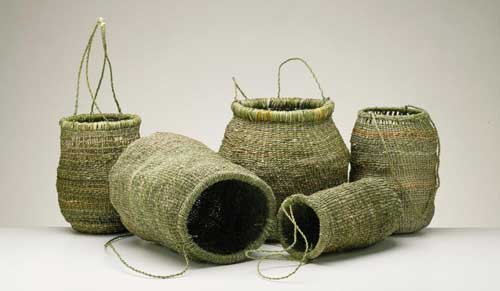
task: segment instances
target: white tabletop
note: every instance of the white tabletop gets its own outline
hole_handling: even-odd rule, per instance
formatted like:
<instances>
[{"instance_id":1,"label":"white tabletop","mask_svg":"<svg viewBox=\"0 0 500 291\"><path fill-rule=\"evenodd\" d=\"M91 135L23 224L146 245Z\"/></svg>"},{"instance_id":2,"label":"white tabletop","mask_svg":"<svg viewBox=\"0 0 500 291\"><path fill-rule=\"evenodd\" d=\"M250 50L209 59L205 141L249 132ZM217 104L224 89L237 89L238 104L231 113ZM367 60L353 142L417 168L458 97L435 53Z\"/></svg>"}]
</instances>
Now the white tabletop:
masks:
<instances>
[{"instance_id":1,"label":"white tabletop","mask_svg":"<svg viewBox=\"0 0 500 291\"><path fill-rule=\"evenodd\" d=\"M0 228L0 273L2 290L121 290L171 290L175 291L194 290L276 290L280 289L297 290L430 290L500 290L500 229L453 229L439 228L427 229L414 235L392 236L380 243L365 249L339 254L327 254L302 267L295 276L279 282L264 280L257 275L255 261L222 266L194 263L185 275L176 279L164 280L147 278L126 270L110 250L105 251L103 245L111 236L80 235L69 228ZM116 246L133 265L154 273L171 273L183 268L183 258L162 247L142 241L136 237L118 242ZM283 274L293 268L293 263L285 261L265 261L264 270L271 275Z\"/></svg>"}]
</instances>

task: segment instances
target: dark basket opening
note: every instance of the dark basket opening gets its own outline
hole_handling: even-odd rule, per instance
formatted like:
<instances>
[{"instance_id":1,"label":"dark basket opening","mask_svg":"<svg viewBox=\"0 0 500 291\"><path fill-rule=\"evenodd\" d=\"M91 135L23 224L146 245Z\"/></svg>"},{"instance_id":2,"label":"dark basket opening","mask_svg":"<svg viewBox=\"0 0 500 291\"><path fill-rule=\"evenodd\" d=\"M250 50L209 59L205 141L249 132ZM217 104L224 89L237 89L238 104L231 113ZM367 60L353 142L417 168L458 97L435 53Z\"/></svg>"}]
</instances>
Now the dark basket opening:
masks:
<instances>
[{"instance_id":1,"label":"dark basket opening","mask_svg":"<svg viewBox=\"0 0 500 291\"><path fill-rule=\"evenodd\" d=\"M369 108L364 110L364 112L369 113L373 113L377 116L408 116L415 115L421 113L422 113L422 111L412 108L404 107L400 107L402 108Z\"/></svg>"},{"instance_id":2,"label":"dark basket opening","mask_svg":"<svg viewBox=\"0 0 500 291\"><path fill-rule=\"evenodd\" d=\"M290 98L256 98L242 101L242 105L249 108L276 111L290 111L307 110L319 108L324 105L324 101L317 99Z\"/></svg>"},{"instance_id":3,"label":"dark basket opening","mask_svg":"<svg viewBox=\"0 0 500 291\"><path fill-rule=\"evenodd\" d=\"M250 244L260 237L265 226L268 216L267 198L264 192L258 188L254 186L244 182L236 180L227 180L216 183L205 190L195 202L190 212L187 225L188 231L194 242L201 248L209 252L219 254L230 254L244 250Z\"/></svg>"},{"instance_id":4,"label":"dark basket opening","mask_svg":"<svg viewBox=\"0 0 500 291\"><path fill-rule=\"evenodd\" d=\"M134 119L134 117L127 114L79 114L81 115L76 115L69 118L66 120L81 123L85 123L106 122L115 122Z\"/></svg>"},{"instance_id":5,"label":"dark basket opening","mask_svg":"<svg viewBox=\"0 0 500 291\"><path fill-rule=\"evenodd\" d=\"M320 222L318 217L314 210L304 203L296 203L292 205L293 215L298 226L307 238L309 247L309 251L313 250L318 242L320 230ZM294 229L295 227L284 213L281 221L282 225L281 230L287 246L293 244L294 238ZM297 241L294 246L293 249L300 252L305 252L305 242L302 236L297 230Z\"/></svg>"}]
</instances>

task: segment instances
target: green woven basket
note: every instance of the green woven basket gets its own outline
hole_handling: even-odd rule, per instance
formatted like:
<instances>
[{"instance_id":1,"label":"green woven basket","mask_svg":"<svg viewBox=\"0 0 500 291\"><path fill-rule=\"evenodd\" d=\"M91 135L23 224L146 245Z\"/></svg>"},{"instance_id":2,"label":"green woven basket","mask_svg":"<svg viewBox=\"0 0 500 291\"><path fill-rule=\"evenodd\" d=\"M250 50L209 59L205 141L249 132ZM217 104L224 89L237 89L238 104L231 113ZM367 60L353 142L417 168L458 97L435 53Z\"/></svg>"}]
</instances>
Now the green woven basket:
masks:
<instances>
[{"instance_id":1,"label":"green woven basket","mask_svg":"<svg viewBox=\"0 0 500 291\"><path fill-rule=\"evenodd\" d=\"M280 64L278 72L278 93L276 98L262 98L239 100L235 99L231 106L234 116L227 126L220 150L220 155L254 172L271 186L275 194L278 205L288 196L297 193L311 194L317 191L344 183L347 179L349 152L332 119L332 114L334 110L334 103L323 95L323 91L314 73L310 67L302 58L291 58ZM322 99L294 98L280 98L280 75L282 66L291 61L300 61L309 69L322 95ZM235 81L235 92L240 92L246 97ZM277 234L275 230L271 238L277 240Z\"/></svg>"},{"instance_id":2,"label":"green woven basket","mask_svg":"<svg viewBox=\"0 0 500 291\"><path fill-rule=\"evenodd\" d=\"M123 152L110 173L110 187L112 204L118 212L123 223L130 232L146 240L158 243L195 260L221 264L235 263L244 260L246 250L259 247L268 235L270 227L270 215L275 212L275 200L271 189L265 182L249 171L224 159L198 141L180 135L169 133L158 133L142 138L133 143Z\"/></svg>"},{"instance_id":3,"label":"green woven basket","mask_svg":"<svg viewBox=\"0 0 500 291\"><path fill-rule=\"evenodd\" d=\"M122 114L120 106L116 97L111 73L111 84L114 98L119 113L101 113L96 100L107 64L111 72L111 66L107 52L104 21L100 19L92 32L81 61L78 76L77 92L74 115L63 118L59 122L61 130L60 143L60 157L56 184L60 209L64 217L76 231L96 234L121 232L125 230L110 202L108 177L109 171L123 150L133 141L139 138L139 129L141 121L138 115L128 114ZM88 82L88 61L93 39L98 28L101 29L104 51L104 61L98 86L95 93L93 93ZM91 114L78 114L78 102L81 71L86 58L86 74L88 87L92 98ZM94 107L98 110L98 114L93 113Z\"/></svg>"},{"instance_id":4,"label":"green woven basket","mask_svg":"<svg viewBox=\"0 0 500 291\"><path fill-rule=\"evenodd\" d=\"M398 194L389 180L377 178L367 178L351 183L346 183L336 187L320 191L309 196L298 194L288 197L283 203L278 213L278 228L282 245L294 257L298 259L314 259L323 253L340 251L368 246L380 241L394 232L397 228L402 209L401 202ZM297 235L294 244L294 234L297 225L307 240L307 244L302 235Z\"/></svg>"},{"instance_id":5,"label":"green woven basket","mask_svg":"<svg viewBox=\"0 0 500 291\"><path fill-rule=\"evenodd\" d=\"M397 233L411 233L419 230L428 225L431 221L435 210L434 203L436 192L439 186L439 178L438 174L440 146L437 130L429 115L425 110L412 106L401 107L367 108L360 111L352 133L351 146L352 151L350 180L354 181L366 177L382 177L393 178L397 184L397 189L400 194L403 206L403 211Z\"/></svg>"}]
</instances>

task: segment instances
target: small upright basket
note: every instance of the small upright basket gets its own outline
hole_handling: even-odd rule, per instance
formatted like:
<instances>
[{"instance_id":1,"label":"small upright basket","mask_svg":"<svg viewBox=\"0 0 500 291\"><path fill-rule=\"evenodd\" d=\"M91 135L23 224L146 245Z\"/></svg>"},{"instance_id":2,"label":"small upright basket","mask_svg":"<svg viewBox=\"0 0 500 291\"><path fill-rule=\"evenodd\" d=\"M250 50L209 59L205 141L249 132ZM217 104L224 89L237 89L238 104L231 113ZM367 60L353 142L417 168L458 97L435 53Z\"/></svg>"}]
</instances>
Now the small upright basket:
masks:
<instances>
[{"instance_id":1,"label":"small upright basket","mask_svg":"<svg viewBox=\"0 0 500 291\"><path fill-rule=\"evenodd\" d=\"M238 101L236 93L231 107L234 116L227 126L219 153L225 158L254 172L271 186L276 196L277 205L281 204L286 197L296 193L302 193L306 195L347 182L349 152L332 118L335 103L325 96L316 75L306 61L300 58L290 58L281 63L278 69L278 90L277 97L248 99L235 81L235 93L240 92L246 99ZM298 61L304 64L311 74L321 94L321 99L317 99L280 96L280 76L282 67L290 61ZM274 232L270 239L276 240L278 233Z\"/></svg>"},{"instance_id":2,"label":"small upright basket","mask_svg":"<svg viewBox=\"0 0 500 291\"><path fill-rule=\"evenodd\" d=\"M439 184L438 170L440 149L438 132L429 114L423 109L410 105L402 107L370 108L360 110L351 136L351 165L350 180L355 181L367 177L384 177L395 180L402 202L403 210L399 225L396 233L410 233L415 232L425 227L431 222L435 209L434 200Z\"/></svg>"},{"instance_id":3,"label":"small upright basket","mask_svg":"<svg viewBox=\"0 0 500 291\"><path fill-rule=\"evenodd\" d=\"M139 130L141 119L136 115L123 113L116 97L113 81L112 69L107 50L104 21L99 19L92 32L81 61L78 74L77 90L74 115L62 118L59 123L61 128L60 145L60 158L57 173L57 181L58 201L62 214L75 230L86 233L100 234L115 233L125 231L118 215L110 203L108 175L111 168L124 149L133 141L140 137ZM104 51L104 61L99 82L94 93L90 87L88 76L88 62L93 39L98 28L100 28ZM107 64L109 69L114 100L118 109L118 113L101 113L96 100ZM85 59L87 85L92 99L92 106L90 114L78 114L78 102L81 73ZM94 115L94 107L99 113Z\"/></svg>"}]
</instances>

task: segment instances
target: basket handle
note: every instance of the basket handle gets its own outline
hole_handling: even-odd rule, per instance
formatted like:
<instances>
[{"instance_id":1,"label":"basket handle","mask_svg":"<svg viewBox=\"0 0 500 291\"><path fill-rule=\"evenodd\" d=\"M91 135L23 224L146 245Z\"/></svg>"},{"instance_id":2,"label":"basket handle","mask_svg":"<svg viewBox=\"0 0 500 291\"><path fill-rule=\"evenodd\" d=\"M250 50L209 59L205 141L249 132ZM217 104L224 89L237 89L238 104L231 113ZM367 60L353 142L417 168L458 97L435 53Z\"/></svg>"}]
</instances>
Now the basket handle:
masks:
<instances>
[{"instance_id":1,"label":"basket handle","mask_svg":"<svg viewBox=\"0 0 500 291\"><path fill-rule=\"evenodd\" d=\"M189 268L189 259L184 247L182 248L183 254L185 261L185 265L184 269L177 273L170 274L166 275L162 275L152 274L132 266L128 263L116 249L112 242L114 242L134 235L131 233L127 233L125 234L119 235L111 239L105 243L105 249L109 247L115 254L124 266L129 269L137 273L144 275L148 277L159 279L169 279L177 277L182 275L186 273Z\"/></svg>"},{"instance_id":2,"label":"basket handle","mask_svg":"<svg viewBox=\"0 0 500 291\"><path fill-rule=\"evenodd\" d=\"M122 111L120 105L116 96L113 77L112 68L107 49L107 44L105 32L105 24L104 19L100 17L95 25L89 38L88 42L81 59L78 72L77 85L75 103L74 111L74 115L78 114L78 106L80 86L81 74L83 69L83 65L85 61L85 72L86 84L90 95L92 100L90 114L94 114L94 106L101 115L102 113L100 109L96 102L97 97L101 86L107 64L109 66L110 80L113 97L115 103L118 111L121 115ZM89 60L94 37L98 28L100 28L102 42L104 53L104 59L103 64L101 70L99 81L95 92L93 92L91 86L89 78Z\"/></svg>"},{"instance_id":3,"label":"basket handle","mask_svg":"<svg viewBox=\"0 0 500 291\"><path fill-rule=\"evenodd\" d=\"M232 78L234 85L234 101L237 101L238 99L238 92L240 92L242 96L246 99L248 99L247 95L243 92L241 88L237 82L234 76Z\"/></svg>"},{"instance_id":4,"label":"basket handle","mask_svg":"<svg viewBox=\"0 0 500 291\"><path fill-rule=\"evenodd\" d=\"M248 250L244 253L248 259L258 260L257 267L257 272L262 278L270 280L280 280L288 278L295 274L303 265L307 264L308 259L307 258L310 249L309 242L305 234L301 229L295 219L293 212L292 205L289 206L290 213L287 212L283 205L280 206L283 212L288 219L294 226L294 238L292 243L288 247L278 251L268 250L262 249ZM286 274L281 276L269 276L263 273L261 267L263 261L272 259L275 258L284 258L290 261L298 261L298 263L293 270ZM286 252L290 250L295 246L298 241L297 238L297 234L300 234L305 244L305 249L302 258L298 260L284 254ZM252 252L256 252L266 254L259 258L251 255Z\"/></svg>"},{"instance_id":5,"label":"basket handle","mask_svg":"<svg viewBox=\"0 0 500 291\"><path fill-rule=\"evenodd\" d=\"M289 62L294 61L299 61L303 63L307 68L311 74L321 94L322 100L324 101L328 99L329 98L325 97L324 92L318 79L316 75L309 64L302 58L298 57L293 57L284 61L280 64L278 69L277 86L277 98L280 98L281 88L281 70L284 65Z\"/></svg>"}]
</instances>

